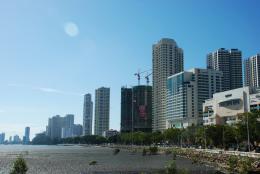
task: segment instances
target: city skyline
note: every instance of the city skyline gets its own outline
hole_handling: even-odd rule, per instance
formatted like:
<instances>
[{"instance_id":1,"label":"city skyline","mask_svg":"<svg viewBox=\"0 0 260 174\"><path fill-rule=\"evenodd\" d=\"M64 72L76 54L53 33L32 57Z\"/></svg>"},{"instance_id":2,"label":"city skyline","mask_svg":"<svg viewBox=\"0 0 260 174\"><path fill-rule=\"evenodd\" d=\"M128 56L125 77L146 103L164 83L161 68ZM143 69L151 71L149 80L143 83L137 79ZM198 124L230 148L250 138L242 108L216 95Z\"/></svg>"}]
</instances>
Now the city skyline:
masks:
<instances>
[{"instance_id":1,"label":"city skyline","mask_svg":"<svg viewBox=\"0 0 260 174\"><path fill-rule=\"evenodd\" d=\"M250 3L241 0L235 3L223 1L213 2L198 1L194 2L167 1L163 3L154 1L126 1L122 3L115 1L108 2L100 1L82 1L78 3L58 1L37 2L29 1L17 2L2 2L0 8L0 17L4 27L0 29L0 58L1 62L0 77L1 81L0 90L0 132L5 132L7 137L17 134L22 137L26 126L31 127L31 138L37 133L45 130L48 118L54 115L65 115L72 112L75 116L75 122L82 124L83 115L82 111L83 99L83 94L90 93L94 96L94 90L101 86L109 86L111 90L111 113L110 128L120 130L120 90L123 85L137 85L137 80L134 74L139 69L144 70L152 68L152 45L162 38L173 38L184 51L184 71L193 68L206 68L206 55L220 48L237 48L243 52L242 60L259 53L260 49L258 45L260 27L257 23L260 16L257 12L260 2L255 0ZM146 80L142 79L142 85Z\"/></svg>"}]
</instances>

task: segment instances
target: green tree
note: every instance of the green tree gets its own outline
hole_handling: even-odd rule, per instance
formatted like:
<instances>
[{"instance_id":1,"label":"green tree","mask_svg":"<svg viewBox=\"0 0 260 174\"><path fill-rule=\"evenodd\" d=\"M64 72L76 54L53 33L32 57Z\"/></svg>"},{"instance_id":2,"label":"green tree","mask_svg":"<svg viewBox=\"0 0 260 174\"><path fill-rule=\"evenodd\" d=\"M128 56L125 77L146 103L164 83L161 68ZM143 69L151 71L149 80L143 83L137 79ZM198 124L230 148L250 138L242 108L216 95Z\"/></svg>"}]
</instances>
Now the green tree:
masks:
<instances>
[{"instance_id":1,"label":"green tree","mask_svg":"<svg viewBox=\"0 0 260 174\"><path fill-rule=\"evenodd\" d=\"M12 170L11 170L10 174L26 174L26 173L28 169L27 165L25 161L22 157L19 157L14 161Z\"/></svg>"},{"instance_id":2,"label":"green tree","mask_svg":"<svg viewBox=\"0 0 260 174\"><path fill-rule=\"evenodd\" d=\"M241 136L242 141L247 141L247 121L248 121L249 139L251 144L253 145L256 143L254 142L259 143L260 141L260 112L258 111L253 111L249 113L240 114L239 117L238 115L239 121L236 126L237 126L238 132Z\"/></svg>"},{"instance_id":3,"label":"green tree","mask_svg":"<svg viewBox=\"0 0 260 174\"><path fill-rule=\"evenodd\" d=\"M53 144L53 143L50 137L46 135L44 134L46 133L40 133L38 134L33 138L32 143L34 145L48 145Z\"/></svg>"},{"instance_id":4,"label":"green tree","mask_svg":"<svg viewBox=\"0 0 260 174\"><path fill-rule=\"evenodd\" d=\"M174 128L170 128L166 130L165 130L163 134L165 140L169 142L171 144L178 144L179 140L179 137L181 133L181 130L179 129Z\"/></svg>"}]
</instances>

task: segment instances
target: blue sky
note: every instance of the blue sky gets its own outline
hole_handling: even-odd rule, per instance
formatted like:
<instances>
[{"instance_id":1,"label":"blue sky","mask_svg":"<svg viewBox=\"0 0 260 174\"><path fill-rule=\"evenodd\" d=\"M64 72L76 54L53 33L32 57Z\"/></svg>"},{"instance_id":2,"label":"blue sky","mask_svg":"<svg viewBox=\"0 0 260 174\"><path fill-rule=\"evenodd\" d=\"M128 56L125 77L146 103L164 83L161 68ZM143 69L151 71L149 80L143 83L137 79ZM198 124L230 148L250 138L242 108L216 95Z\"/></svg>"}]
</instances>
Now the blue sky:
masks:
<instances>
[{"instance_id":1,"label":"blue sky","mask_svg":"<svg viewBox=\"0 0 260 174\"><path fill-rule=\"evenodd\" d=\"M193 0L91 0L79 0L75 1L67 0L41 0L37 1L31 0L1 0L0 5L0 127L0 132L6 132L7 136L17 134L22 135L26 126L30 126L33 134L45 130L48 118L54 115L59 114L63 116L67 113L75 113L75 123L82 123L82 112L83 98L82 93L93 93L96 88L103 86L111 87L111 121L110 128L120 129L120 88L124 85L136 85L137 81L133 74L139 69L143 70L150 69L152 65L152 44L164 37L174 38L179 46L184 49L185 69L196 67L205 67L205 57L207 53L221 47L230 48L240 48L243 52L243 59L260 52L259 42L260 20L260 1L256 0Z\"/></svg>"}]
</instances>

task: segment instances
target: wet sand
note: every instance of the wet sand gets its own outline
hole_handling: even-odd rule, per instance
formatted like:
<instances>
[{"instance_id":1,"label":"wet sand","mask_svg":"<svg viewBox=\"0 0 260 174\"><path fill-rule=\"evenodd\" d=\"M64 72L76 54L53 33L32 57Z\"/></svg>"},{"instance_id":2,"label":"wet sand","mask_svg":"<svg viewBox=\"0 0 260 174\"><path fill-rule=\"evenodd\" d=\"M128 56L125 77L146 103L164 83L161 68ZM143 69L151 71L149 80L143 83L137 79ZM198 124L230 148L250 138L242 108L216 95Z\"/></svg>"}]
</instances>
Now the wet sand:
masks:
<instances>
[{"instance_id":1,"label":"wet sand","mask_svg":"<svg viewBox=\"0 0 260 174\"><path fill-rule=\"evenodd\" d=\"M172 159L172 155L164 155L166 154L158 155L144 156L140 153L132 153L126 150L122 150L116 155L113 154L113 149L106 147L98 147L92 146L88 147L76 146L34 146L12 145L0 145L0 174L8 174L12 166L12 163L19 154L22 154L27 163L28 167L29 167L28 174L72 174L101 173L109 173L113 174L122 173L155 173L160 170L164 169L168 162ZM204 174L215 173L214 168L203 166L205 165L194 164L189 160L182 158L177 158L176 163L178 169L186 169L189 173L198 174ZM92 161L97 161L97 165L88 165Z\"/></svg>"}]
</instances>

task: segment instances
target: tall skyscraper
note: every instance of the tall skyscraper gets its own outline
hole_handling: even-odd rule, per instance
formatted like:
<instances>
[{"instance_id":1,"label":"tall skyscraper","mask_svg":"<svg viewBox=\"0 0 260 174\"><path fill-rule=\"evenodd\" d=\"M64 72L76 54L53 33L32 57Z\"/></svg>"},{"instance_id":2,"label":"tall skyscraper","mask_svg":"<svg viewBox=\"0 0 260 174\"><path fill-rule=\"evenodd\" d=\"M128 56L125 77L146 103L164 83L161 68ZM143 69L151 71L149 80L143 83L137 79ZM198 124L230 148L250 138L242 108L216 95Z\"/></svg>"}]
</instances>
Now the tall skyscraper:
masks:
<instances>
[{"instance_id":1,"label":"tall skyscraper","mask_svg":"<svg viewBox=\"0 0 260 174\"><path fill-rule=\"evenodd\" d=\"M121 88L121 131L124 132L131 132L133 127L133 131L151 132L152 130L152 86L140 85L139 86L135 86L132 88Z\"/></svg>"},{"instance_id":2,"label":"tall skyscraper","mask_svg":"<svg viewBox=\"0 0 260 174\"><path fill-rule=\"evenodd\" d=\"M257 54L245 60L244 61L244 76L245 74L244 78L244 82L245 86L254 87L260 87L260 54Z\"/></svg>"},{"instance_id":3,"label":"tall skyscraper","mask_svg":"<svg viewBox=\"0 0 260 174\"><path fill-rule=\"evenodd\" d=\"M167 102L166 104L167 92L166 86L167 82L167 78L170 76L180 72L183 71L183 51L182 49L178 47L177 43L172 39L163 38L157 43L153 45L153 130L155 131L159 130L160 131L166 129L166 110Z\"/></svg>"},{"instance_id":4,"label":"tall skyscraper","mask_svg":"<svg viewBox=\"0 0 260 174\"><path fill-rule=\"evenodd\" d=\"M94 134L102 136L104 131L110 130L109 129L110 110L110 88L101 87L101 88L96 89L95 94L95 130Z\"/></svg>"},{"instance_id":5,"label":"tall skyscraper","mask_svg":"<svg viewBox=\"0 0 260 174\"><path fill-rule=\"evenodd\" d=\"M93 111L93 103L91 99L91 94L87 94L85 95L84 96L83 114L83 135L91 135L92 133L92 127Z\"/></svg>"},{"instance_id":6,"label":"tall skyscraper","mask_svg":"<svg viewBox=\"0 0 260 174\"><path fill-rule=\"evenodd\" d=\"M130 132L132 129L132 96L132 88L130 88L122 87L121 90L121 132Z\"/></svg>"},{"instance_id":7,"label":"tall skyscraper","mask_svg":"<svg viewBox=\"0 0 260 174\"><path fill-rule=\"evenodd\" d=\"M221 81L222 73L223 72L209 69L200 69L196 68L188 71L184 71L169 77L167 83L167 128L175 127L178 128L183 128L194 125L198 125L202 124L203 109L202 106L206 99L212 98L213 94L221 91Z\"/></svg>"},{"instance_id":8,"label":"tall skyscraper","mask_svg":"<svg viewBox=\"0 0 260 174\"><path fill-rule=\"evenodd\" d=\"M30 140L30 127L26 127L25 130L24 140L24 144L29 144Z\"/></svg>"},{"instance_id":9,"label":"tall skyscraper","mask_svg":"<svg viewBox=\"0 0 260 174\"><path fill-rule=\"evenodd\" d=\"M207 68L210 69L218 70L223 72L222 85L222 90L225 91L233 89L240 88L243 86L242 75L242 53L239 49L234 49L228 50L224 48L223 48L218 49L218 50L208 54L207 57Z\"/></svg>"}]
</instances>

